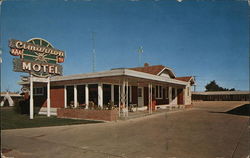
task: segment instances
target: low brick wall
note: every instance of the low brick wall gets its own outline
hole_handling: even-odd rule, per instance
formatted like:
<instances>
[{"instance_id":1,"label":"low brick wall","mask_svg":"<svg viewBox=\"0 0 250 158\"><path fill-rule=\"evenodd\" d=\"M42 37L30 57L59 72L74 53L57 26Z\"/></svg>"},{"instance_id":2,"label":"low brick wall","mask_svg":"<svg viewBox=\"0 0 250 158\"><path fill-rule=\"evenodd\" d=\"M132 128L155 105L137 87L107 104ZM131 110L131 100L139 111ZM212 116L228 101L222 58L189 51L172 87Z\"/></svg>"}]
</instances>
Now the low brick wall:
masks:
<instances>
[{"instance_id":1,"label":"low brick wall","mask_svg":"<svg viewBox=\"0 0 250 158\"><path fill-rule=\"evenodd\" d=\"M112 121L116 121L118 118L118 111L116 110L95 110L77 109L70 109L60 108L62 109L57 109L57 117L60 118L73 118L86 119L97 120Z\"/></svg>"}]
</instances>

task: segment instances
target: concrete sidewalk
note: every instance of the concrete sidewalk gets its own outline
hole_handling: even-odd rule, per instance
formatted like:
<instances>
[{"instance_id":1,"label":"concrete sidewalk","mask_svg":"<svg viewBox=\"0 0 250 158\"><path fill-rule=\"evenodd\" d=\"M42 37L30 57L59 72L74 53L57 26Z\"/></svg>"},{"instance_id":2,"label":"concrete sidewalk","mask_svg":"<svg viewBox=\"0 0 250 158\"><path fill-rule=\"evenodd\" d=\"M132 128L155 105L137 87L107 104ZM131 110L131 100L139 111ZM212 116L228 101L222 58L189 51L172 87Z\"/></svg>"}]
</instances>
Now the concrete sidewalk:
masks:
<instances>
[{"instance_id":1,"label":"concrete sidewalk","mask_svg":"<svg viewBox=\"0 0 250 158\"><path fill-rule=\"evenodd\" d=\"M186 108L174 108L170 109L161 109L153 110L151 114L150 114L148 110L138 111L133 112L129 112L128 117L124 117L121 113L121 118L120 116L119 120L128 120L137 118L150 116L155 115L156 115L160 114L165 113L180 112L184 110L190 110L190 108L184 109Z\"/></svg>"},{"instance_id":2,"label":"concrete sidewalk","mask_svg":"<svg viewBox=\"0 0 250 158\"><path fill-rule=\"evenodd\" d=\"M204 103L196 103L193 109L167 113L165 112L145 117L141 117L124 121L111 122L107 123L65 126L36 128L11 130L6 130L2 131L2 148L12 150L4 153L7 156L18 157L57 157L102 158L116 158L120 157L127 158L195 158L225 158L230 157L239 158L248 156L250 147L248 122L250 117L244 116L233 115L222 113L229 108L246 104L243 102Z\"/></svg>"}]
</instances>

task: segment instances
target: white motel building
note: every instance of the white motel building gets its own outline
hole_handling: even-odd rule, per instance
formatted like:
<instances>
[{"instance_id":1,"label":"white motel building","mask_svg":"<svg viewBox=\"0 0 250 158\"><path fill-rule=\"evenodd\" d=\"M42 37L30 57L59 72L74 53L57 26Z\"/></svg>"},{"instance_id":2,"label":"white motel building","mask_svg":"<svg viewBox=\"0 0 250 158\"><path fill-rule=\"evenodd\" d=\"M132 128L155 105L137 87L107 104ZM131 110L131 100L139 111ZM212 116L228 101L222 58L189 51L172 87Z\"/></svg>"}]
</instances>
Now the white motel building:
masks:
<instances>
[{"instance_id":1,"label":"white motel building","mask_svg":"<svg viewBox=\"0 0 250 158\"><path fill-rule=\"evenodd\" d=\"M119 68L106 71L72 75L51 77L50 82L49 91L47 88L47 84L39 82L33 82L34 90L33 88L35 112L43 113L46 114L48 106L52 115L57 115L57 108L66 108L72 105L74 109L83 105L88 110L90 102L101 108L107 105L111 102L117 107L128 107L132 106L142 110L146 110L148 106L154 104L158 108L164 108L168 106L172 106L181 105L186 106L191 105L191 86L194 85L194 79L192 76L182 77L177 77L171 68L161 65L150 66L146 63L143 67L127 68ZM19 82L24 87L30 87L30 80L28 80ZM46 105L48 101L47 96L48 92L50 97L49 102L50 106Z\"/></svg>"}]
</instances>

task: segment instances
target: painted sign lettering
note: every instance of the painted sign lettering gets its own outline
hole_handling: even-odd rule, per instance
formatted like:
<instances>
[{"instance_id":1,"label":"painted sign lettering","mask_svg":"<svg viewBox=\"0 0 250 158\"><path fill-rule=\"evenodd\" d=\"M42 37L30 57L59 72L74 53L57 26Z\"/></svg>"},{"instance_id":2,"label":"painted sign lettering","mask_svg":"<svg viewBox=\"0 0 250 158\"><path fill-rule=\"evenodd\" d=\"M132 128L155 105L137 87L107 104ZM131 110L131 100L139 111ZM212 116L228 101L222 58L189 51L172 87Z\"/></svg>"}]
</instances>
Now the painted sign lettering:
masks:
<instances>
[{"instance_id":1,"label":"painted sign lettering","mask_svg":"<svg viewBox=\"0 0 250 158\"><path fill-rule=\"evenodd\" d=\"M14 71L19 72L26 72L34 75L40 77L45 77L49 76L62 75L62 66L58 64L64 62L65 52L54 48L53 47L48 41L38 38L34 38L25 42L13 39L9 41L10 53L11 55L16 56L20 56L20 59L17 58L13 59L14 69Z\"/></svg>"}]
</instances>

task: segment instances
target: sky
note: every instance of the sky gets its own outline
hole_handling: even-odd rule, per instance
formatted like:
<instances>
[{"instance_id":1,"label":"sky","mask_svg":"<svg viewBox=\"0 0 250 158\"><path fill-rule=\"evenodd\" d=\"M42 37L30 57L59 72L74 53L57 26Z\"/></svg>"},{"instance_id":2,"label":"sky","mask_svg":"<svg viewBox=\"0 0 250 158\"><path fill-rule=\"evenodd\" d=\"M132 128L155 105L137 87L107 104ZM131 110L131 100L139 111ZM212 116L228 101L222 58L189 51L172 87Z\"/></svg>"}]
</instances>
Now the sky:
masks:
<instances>
[{"instance_id":1,"label":"sky","mask_svg":"<svg viewBox=\"0 0 250 158\"><path fill-rule=\"evenodd\" d=\"M65 62L62 64L64 75L67 75L92 72L92 66L93 62L92 53L93 46L92 33L95 32L96 67L96 71L102 71L109 70L113 68L127 68L141 66L146 62L150 65L163 65L171 68L177 76L196 76L196 91L204 91L207 83L214 80L221 86L225 88L234 88L237 90L249 90L249 24L248 20L249 10L249 6L246 0L184 0L180 2L176 0L59 0L6 0L1 4L0 31L1 34L0 45L2 51L1 78L1 90L20 91L20 87L17 83L20 79L20 75L26 74L12 71L13 67L12 61L14 57L9 54L8 39L14 39L25 41L35 37L43 38L50 42L56 48L66 52ZM144 47L140 63L138 52L140 46Z\"/></svg>"}]
</instances>

